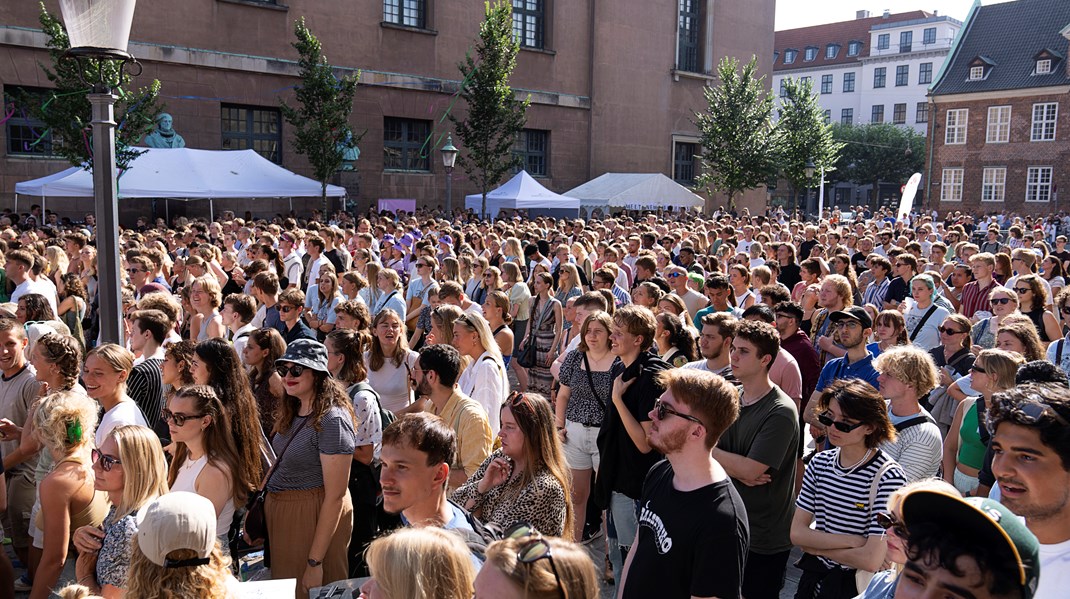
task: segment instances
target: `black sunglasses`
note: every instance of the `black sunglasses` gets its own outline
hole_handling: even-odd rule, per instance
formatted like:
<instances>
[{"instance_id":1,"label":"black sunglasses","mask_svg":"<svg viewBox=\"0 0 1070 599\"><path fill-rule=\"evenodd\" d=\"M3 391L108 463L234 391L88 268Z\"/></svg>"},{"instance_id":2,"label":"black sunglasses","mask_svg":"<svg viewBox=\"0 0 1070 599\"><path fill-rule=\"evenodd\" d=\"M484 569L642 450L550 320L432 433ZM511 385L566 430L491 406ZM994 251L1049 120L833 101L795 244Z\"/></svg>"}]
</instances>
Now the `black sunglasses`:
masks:
<instances>
[{"instance_id":1,"label":"black sunglasses","mask_svg":"<svg viewBox=\"0 0 1070 599\"><path fill-rule=\"evenodd\" d=\"M91 452L91 458L94 463L99 463L103 471L110 472L114 465L121 465L122 463L119 458L102 453L99 449L93 449Z\"/></svg>"},{"instance_id":2,"label":"black sunglasses","mask_svg":"<svg viewBox=\"0 0 1070 599\"><path fill-rule=\"evenodd\" d=\"M518 522L505 531L503 538L513 540L530 539L519 547L516 557L519 562L524 564L530 569L533 564L544 558L548 560L555 579L557 587L561 592L565 599L569 599L567 589L562 585L560 576L553 558L551 548L548 540L542 537L540 533L530 524L523 522Z\"/></svg>"},{"instance_id":3,"label":"black sunglasses","mask_svg":"<svg viewBox=\"0 0 1070 599\"><path fill-rule=\"evenodd\" d=\"M289 313L292 311L296 310L297 308L290 306L282 306L278 309L283 313Z\"/></svg>"},{"instance_id":4,"label":"black sunglasses","mask_svg":"<svg viewBox=\"0 0 1070 599\"><path fill-rule=\"evenodd\" d=\"M902 539L907 539L907 530L905 525L893 514L886 512L881 512L877 514L876 519L879 526L884 529L889 530Z\"/></svg>"},{"instance_id":5,"label":"black sunglasses","mask_svg":"<svg viewBox=\"0 0 1070 599\"><path fill-rule=\"evenodd\" d=\"M987 374L988 371L983 367L978 365L975 362L975 364L971 366L970 370L973 371L982 373Z\"/></svg>"},{"instance_id":6,"label":"black sunglasses","mask_svg":"<svg viewBox=\"0 0 1070 599\"><path fill-rule=\"evenodd\" d=\"M861 422L851 424L841 421L835 421L828 412L826 412L817 416L819 422L826 427L833 427L843 433L849 433L865 424Z\"/></svg>"},{"instance_id":7,"label":"black sunglasses","mask_svg":"<svg viewBox=\"0 0 1070 599\"><path fill-rule=\"evenodd\" d=\"M1002 298L991 298L989 302L993 305L1002 305L1010 303L1013 299L1004 297Z\"/></svg>"},{"instance_id":8,"label":"black sunglasses","mask_svg":"<svg viewBox=\"0 0 1070 599\"><path fill-rule=\"evenodd\" d=\"M190 414L190 415L172 412L168 409L162 409L162 417L165 422L172 422L177 426L183 426L187 421L198 418L202 418L206 414Z\"/></svg>"},{"instance_id":9,"label":"black sunglasses","mask_svg":"<svg viewBox=\"0 0 1070 599\"><path fill-rule=\"evenodd\" d=\"M656 411L656 416L659 421L664 420L667 414L673 415L692 422L705 426L701 420L693 416L681 413L674 409L667 406L660 398L655 401L654 408Z\"/></svg>"},{"instance_id":10,"label":"black sunglasses","mask_svg":"<svg viewBox=\"0 0 1070 599\"><path fill-rule=\"evenodd\" d=\"M962 334L969 331L959 331L949 327L939 327L939 332L949 335Z\"/></svg>"},{"instance_id":11,"label":"black sunglasses","mask_svg":"<svg viewBox=\"0 0 1070 599\"><path fill-rule=\"evenodd\" d=\"M1015 288L1014 290L1018 295L1023 294L1032 291L1030 288Z\"/></svg>"},{"instance_id":12,"label":"black sunglasses","mask_svg":"<svg viewBox=\"0 0 1070 599\"><path fill-rule=\"evenodd\" d=\"M276 367L276 371L279 375L279 376L284 378L289 374L296 378L301 376L306 369L305 365L295 364L289 367L282 365Z\"/></svg>"},{"instance_id":13,"label":"black sunglasses","mask_svg":"<svg viewBox=\"0 0 1070 599\"><path fill-rule=\"evenodd\" d=\"M1064 306L1060 308L1060 312L1065 315L1070 315L1070 306Z\"/></svg>"}]
</instances>

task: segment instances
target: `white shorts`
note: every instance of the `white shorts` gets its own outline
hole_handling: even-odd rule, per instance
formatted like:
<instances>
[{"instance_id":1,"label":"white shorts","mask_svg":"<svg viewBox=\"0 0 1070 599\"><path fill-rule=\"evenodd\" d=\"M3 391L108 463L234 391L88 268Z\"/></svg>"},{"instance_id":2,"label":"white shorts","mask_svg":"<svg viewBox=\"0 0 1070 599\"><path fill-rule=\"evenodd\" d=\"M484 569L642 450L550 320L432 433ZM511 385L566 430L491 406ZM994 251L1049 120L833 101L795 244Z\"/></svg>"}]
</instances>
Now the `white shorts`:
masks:
<instances>
[{"instance_id":1,"label":"white shorts","mask_svg":"<svg viewBox=\"0 0 1070 599\"><path fill-rule=\"evenodd\" d=\"M566 428L567 438L564 444L564 454L569 467L574 470L585 470L590 469L597 470L600 462L600 456L597 444L597 439L599 427L594 426L590 427L566 419Z\"/></svg>"}]
</instances>

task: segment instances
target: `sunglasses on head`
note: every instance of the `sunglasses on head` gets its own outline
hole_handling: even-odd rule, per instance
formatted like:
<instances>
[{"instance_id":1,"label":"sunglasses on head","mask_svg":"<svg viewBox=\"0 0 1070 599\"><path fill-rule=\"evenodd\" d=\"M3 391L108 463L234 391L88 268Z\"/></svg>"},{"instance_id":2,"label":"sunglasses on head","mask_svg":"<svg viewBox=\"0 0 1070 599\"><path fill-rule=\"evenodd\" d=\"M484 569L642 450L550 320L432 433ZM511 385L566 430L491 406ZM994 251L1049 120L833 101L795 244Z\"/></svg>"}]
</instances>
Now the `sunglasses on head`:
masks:
<instances>
[{"instance_id":1,"label":"sunglasses on head","mask_svg":"<svg viewBox=\"0 0 1070 599\"><path fill-rule=\"evenodd\" d=\"M280 365L276 367L276 371L279 375L279 376L284 378L289 374L296 378L301 376L306 369L305 365L295 364L288 367L284 365Z\"/></svg>"},{"instance_id":2,"label":"sunglasses on head","mask_svg":"<svg viewBox=\"0 0 1070 599\"><path fill-rule=\"evenodd\" d=\"M1014 407L1013 411L1016 415L1018 420L1027 424L1034 424L1045 418L1051 418L1064 427L1070 426L1065 418L1056 410L1048 404L1042 402L1037 400L1022 401Z\"/></svg>"},{"instance_id":3,"label":"sunglasses on head","mask_svg":"<svg viewBox=\"0 0 1070 599\"><path fill-rule=\"evenodd\" d=\"M878 525L885 530L889 530L902 539L907 539L907 531L906 527L894 514L887 512L879 512L876 517Z\"/></svg>"},{"instance_id":4,"label":"sunglasses on head","mask_svg":"<svg viewBox=\"0 0 1070 599\"><path fill-rule=\"evenodd\" d=\"M516 557L518 561L530 569L532 565L542 559L548 559L555 578L556 585L566 599L568 599L567 589L563 586L553 558L551 548L548 540L542 537L540 533L530 524L523 522L518 522L509 527L504 533L504 539L514 540L531 539L520 545Z\"/></svg>"},{"instance_id":5,"label":"sunglasses on head","mask_svg":"<svg viewBox=\"0 0 1070 599\"><path fill-rule=\"evenodd\" d=\"M990 298L990 302L993 306L998 305L1004 305L1014 301L1010 298L1002 297L1004 298Z\"/></svg>"},{"instance_id":6,"label":"sunglasses on head","mask_svg":"<svg viewBox=\"0 0 1070 599\"><path fill-rule=\"evenodd\" d=\"M829 412L826 412L817 416L819 422L826 427L833 427L837 430L843 433L849 433L865 424L861 422L859 422L852 424L841 421L835 421Z\"/></svg>"},{"instance_id":7,"label":"sunglasses on head","mask_svg":"<svg viewBox=\"0 0 1070 599\"><path fill-rule=\"evenodd\" d=\"M110 472L114 465L121 465L122 463L119 458L102 453L99 449L93 449L91 453L91 458L94 463L99 463L103 471Z\"/></svg>"}]
</instances>

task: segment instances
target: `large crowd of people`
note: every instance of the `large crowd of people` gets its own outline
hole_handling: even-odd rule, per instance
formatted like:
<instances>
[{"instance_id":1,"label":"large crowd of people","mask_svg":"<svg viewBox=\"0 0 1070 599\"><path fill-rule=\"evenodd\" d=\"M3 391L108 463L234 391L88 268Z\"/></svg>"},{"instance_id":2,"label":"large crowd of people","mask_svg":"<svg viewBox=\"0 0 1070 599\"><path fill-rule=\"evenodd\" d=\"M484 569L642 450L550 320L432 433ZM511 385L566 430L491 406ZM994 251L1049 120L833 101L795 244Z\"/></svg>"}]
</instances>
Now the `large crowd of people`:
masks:
<instances>
[{"instance_id":1,"label":"large crowd of people","mask_svg":"<svg viewBox=\"0 0 1070 599\"><path fill-rule=\"evenodd\" d=\"M797 572L796 599L943 597L1054 599L1070 584L1070 293L1069 216L895 214L863 208L807 219L773 208L764 214L628 213L591 220L428 214L244 218L140 222L121 233L123 344L102 340L94 221L64 222L35 208L30 215L0 215L0 509L14 559L0 552L0 599L25 591L32 597L238 597L238 564L263 551L263 577L296 580L296 597L355 578L368 599L648 597L779 599L789 571Z\"/></svg>"}]
</instances>

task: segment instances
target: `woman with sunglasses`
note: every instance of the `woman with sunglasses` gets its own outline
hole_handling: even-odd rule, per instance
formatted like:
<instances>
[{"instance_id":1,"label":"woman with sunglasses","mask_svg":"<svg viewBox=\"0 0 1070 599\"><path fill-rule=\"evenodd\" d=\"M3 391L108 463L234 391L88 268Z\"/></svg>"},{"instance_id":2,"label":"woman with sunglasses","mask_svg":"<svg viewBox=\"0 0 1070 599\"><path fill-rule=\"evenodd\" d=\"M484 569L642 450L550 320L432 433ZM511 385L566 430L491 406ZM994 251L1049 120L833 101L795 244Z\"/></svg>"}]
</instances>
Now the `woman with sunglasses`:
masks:
<instances>
[{"instance_id":1,"label":"woman with sunglasses","mask_svg":"<svg viewBox=\"0 0 1070 599\"><path fill-rule=\"evenodd\" d=\"M1034 274L1029 274L1018 277L1014 284L1014 291L1018 295L1020 311L1032 321L1037 330L1040 341L1046 343L1061 337L1061 328L1055 316L1047 307L1050 301L1047 289L1038 275Z\"/></svg>"},{"instance_id":2,"label":"woman with sunglasses","mask_svg":"<svg viewBox=\"0 0 1070 599\"><path fill-rule=\"evenodd\" d=\"M452 344L468 363L457 380L457 387L462 393L478 402L487 412L492 433L497 434L500 428L500 419L501 407L509 392L509 383L505 365L489 324L483 317L473 314L462 314L454 323Z\"/></svg>"},{"instance_id":3,"label":"woman with sunglasses","mask_svg":"<svg viewBox=\"0 0 1070 599\"><path fill-rule=\"evenodd\" d=\"M834 449L815 454L806 467L791 527L791 541L803 549L804 554L797 566L803 571L795 598L800 599L848 599L858 595L854 577L857 570L874 571L881 569L887 548L883 530L876 520L876 515L892 493L906 483L904 471L879 448L881 444L895 440L895 429L890 420L886 401L872 386L858 379L835 381L822 394L817 403L818 420L826 427L828 440ZM877 489L875 503L870 500L873 486Z\"/></svg>"},{"instance_id":4,"label":"woman with sunglasses","mask_svg":"<svg viewBox=\"0 0 1070 599\"><path fill-rule=\"evenodd\" d=\"M371 329L372 337L370 349L363 356L368 373L369 384L379 393L383 408L399 414L422 410L422 403L414 402L412 390L409 383L409 375L418 356L417 352L410 350L404 334L404 322L399 314L390 309L385 309L374 317Z\"/></svg>"},{"instance_id":5,"label":"woman with sunglasses","mask_svg":"<svg viewBox=\"0 0 1070 599\"><path fill-rule=\"evenodd\" d=\"M549 535L570 539L573 534L574 511L570 500L571 490L570 476L554 426L554 416L549 403L542 395L513 392L501 410L501 429L498 435L502 447L490 454L468 481L453 493L452 499L485 523L506 527L518 521L529 522Z\"/></svg>"},{"instance_id":6,"label":"woman with sunglasses","mask_svg":"<svg viewBox=\"0 0 1070 599\"><path fill-rule=\"evenodd\" d=\"M489 263L486 257L479 257L472 260L471 275L465 286L465 294L474 302L478 304L482 304L488 292L488 287L484 281L486 272L489 267Z\"/></svg>"},{"instance_id":7,"label":"woman with sunglasses","mask_svg":"<svg viewBox=\"0 0 1070 599\"><path fill-rule=\"evenodd\" d=\"M529 525L518 525L519 530L487 546L486 560L475 580L475 590L474 599L525 599L594 598L600 596L600 586L593 562L582 546L561 539L543 537Z\"/></svg>"},{"instance_id":8,"label":"woman with sunglasses","mask_svg":"<svg viewBox=\"0 0 1070 599\"><path fill-rule=\"evenodd\" d=\"M898 578L907 560L907 529L903 522L901 508L904 498L912 492L926 490L942 493L956 497L961 495L954 487L938 479L926 479L910 483L892 493L886 504L887 511L879 512L876 517L878 525L885 529L885 539L888 547L885 562L889 567L874 574L865 590L856 599L893 599Z\"/></svg>"},{"instance_id":9,"label":"woman with sunglasses","mask_svg":"<svg viewBox=\"0 0 1070 599\"><path fill-rule=\"evenodd\" d=\"M33 587L29 597L46 599L61 575L67 558L71 533L83 526L99 526L108 511L107 496L94 490L91 457L93 437L97 422L97 405L83 393L61 390L46 396L38 403L33 413L33 434L47 456L50 465L48 474L38 483L41 507L34 515L31 527L41 530L39 560L33 572Z\"/></svg>"},{"instance_id":10,"label":"woman with sunglasses","mask_svg":"<svg viewBox=\"0 0 1070 599\"><path fill-rule=\"evenodd\" d=\"M309 340L300 340L291 344L275 365L287 388L276 422L272 445L276 455L280 455L267 482L265 510L272 575L276 579L296 578L298 582L296 598L306 599L310 589L348 577L348 548L352 532L353 505L348 489L350 468L356 446L352 403L341 384L330 375L325 345Z\"/></svg>"},{"instance_id":11,"label":"woman with sunglasses","mask_svg":"<svg viewBox=\"0 0 1070 599\"><path fill-rule=\"evenodd\" d=\"M137 531L136 515L142 507L167 492L167 466L158 437L152 430L142 426L127 425L113 429L92 453L95 490L106 492L111 507L100 526L83 526L75 531L72 541L79 554L75 568L76 578L94 593L108 599L124 597L131 554L131 542Z\"/></svg>"},{"instance_id":12,"label":"woman with sunglasses","mask_svg":"<svg viewBox=\"0 0 1070 599\"><path fill-rule=\"evenodd\" d=\"M174 444L174 457L170 465L167 482L171 491L185 491L204 496L212 502L217 520L215 531L225 554L229 555L228 535L232 524L236 506L243 505L248 494L255 488L259 481L255 474L259 469L259 463L245 464L234 442L233 425L221 400L210 386L195 385L182 388L172 395L163 414L163 419L167 422L170 438Z\"/></svg>"},{"instance_id":13,"label":"woman with sunglasses","mask_svg":"<svg viewBox=\"0 0 1070 599\"><path fill-rule=\"evenodd\" d=\"M1013 314L1020 314L1018 310L1019 304L1018 297L1014 291L1006 287L998 286L992 289L989 294L989 303L991 316L978 320L972 327L970 335L974 353L987 349L995 347L997 330L1005 318Z\"/></svg>"},{"instance_id":14,"label":"woman with sunglasses","mask_svg":"<svg viewBox=\"0 0 1070 599\"><path fill-rule=\"evenodd\" d=\"M473 584L476 577L476 570L471 553L461 536L437 527L402 528L371 543L366 554L371 576L360 588L360 597L370 599L470 599L473 595Z\"/></svg>"},{"instance_id":15,"label":"woman with sunglasses","mask_svg":"<svg viewBox=\"0 0 1070 599\"><path fill-rule=\"evenodd\" d=\"M963 494L970 494L978 488L978 473L982 466L987 445L988 432L982 430L987 406L991 405L993 395L1013 388L1018 367L1027 361L1020 355L997 349L988 349L980 352L970 370L969 385L977 395L962 399L955 410L950 430L944 439L943 456L943 479L954 486Z\"/></svg>"}]
</instances>

